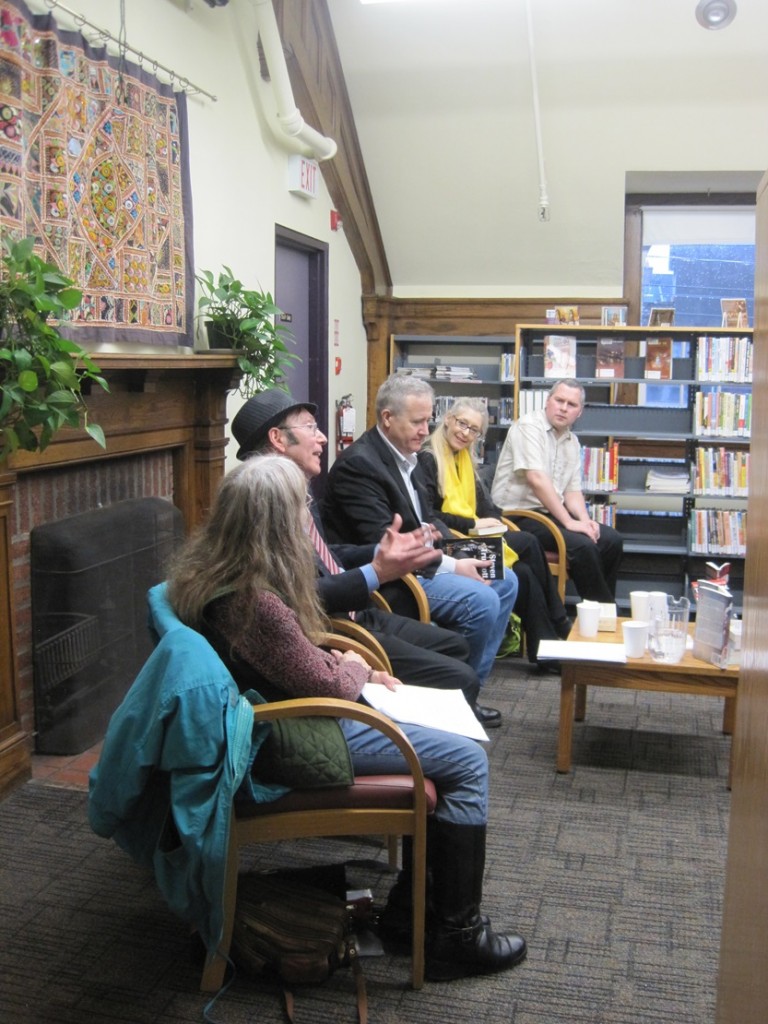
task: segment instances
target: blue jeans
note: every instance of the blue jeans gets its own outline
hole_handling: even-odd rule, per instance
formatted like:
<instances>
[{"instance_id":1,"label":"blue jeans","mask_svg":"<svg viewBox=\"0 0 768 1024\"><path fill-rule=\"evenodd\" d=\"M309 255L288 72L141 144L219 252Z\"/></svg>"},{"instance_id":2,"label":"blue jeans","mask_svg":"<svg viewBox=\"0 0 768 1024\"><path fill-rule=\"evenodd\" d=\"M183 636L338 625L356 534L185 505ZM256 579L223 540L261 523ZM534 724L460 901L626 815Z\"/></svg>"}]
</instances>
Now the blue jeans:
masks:
<instances>
[{"instance_id":1,"label":"blue jeans","mask_svg":"<svg viewBox=\"0 0 768 1024\"><path fill-rule=\"evenodd\" d=\"M517 579L513 574L489 584L451 573L440 573L430 579L418 577L428 598L432 618L439 625L465 635L470 647L468 661L479 677L481 686L486 682L509 621L517 595Z\"/></svg>"},{"instance_id":2,"label":"blue jeans","mask_svg":"<svg viewBox=\"0 0 768 1024\"><path fill-rule=\"evenodd\" d=\"M435 817L443 821L464 825L483 825L487 823L488 803L488 761L485 749L475 740L452 733L404 723L397 723L414 747L425 775L434 782L438 796ZM398 749L388 738L374 728L352 720L343 718L339 720L350 750L355 775L398 774L409 773L407 763Z\"/></svg>"}]
</instances>

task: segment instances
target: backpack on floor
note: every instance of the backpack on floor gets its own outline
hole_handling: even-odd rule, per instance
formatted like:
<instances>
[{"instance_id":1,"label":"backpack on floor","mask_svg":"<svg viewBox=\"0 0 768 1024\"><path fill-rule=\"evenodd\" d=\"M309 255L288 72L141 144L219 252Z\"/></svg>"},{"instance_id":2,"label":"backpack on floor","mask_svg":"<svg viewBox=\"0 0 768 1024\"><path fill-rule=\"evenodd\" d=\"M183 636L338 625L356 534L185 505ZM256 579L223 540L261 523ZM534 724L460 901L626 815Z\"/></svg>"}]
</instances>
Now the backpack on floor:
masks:
<instances>
[{"instance_id":1,"label":"backpack on floor","mask_svg":"<svg viewBox=\"0 0 768 1024\"><path fill-rule=\"evenodd\" d=\"M293 997L289 986L323 982L338 968L352 966L356 976L359 1024L366 1024L367 1012L364 979L358 962L351 914L344 900L324 890L300 881L284 879L270 874L247 873L239 881L231 950L233 960L251 976L275 980L283 986L287 1017L293 1022Z\"/></svg>"}]
</instances>

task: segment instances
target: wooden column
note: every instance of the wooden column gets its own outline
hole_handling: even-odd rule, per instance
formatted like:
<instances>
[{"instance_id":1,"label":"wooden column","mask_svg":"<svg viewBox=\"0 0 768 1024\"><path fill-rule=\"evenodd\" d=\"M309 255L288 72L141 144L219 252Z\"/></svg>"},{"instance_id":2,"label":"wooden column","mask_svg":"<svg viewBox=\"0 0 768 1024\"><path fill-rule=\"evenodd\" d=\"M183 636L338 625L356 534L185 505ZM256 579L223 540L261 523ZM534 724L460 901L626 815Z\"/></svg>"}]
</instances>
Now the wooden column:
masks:
<instances>
[{"instance_id":1,"label":"wooden column","mask_svg":"<svg viewBox=\"0 0 768 1024\"><path fill-rule=\"evenodd\" d=\"M763 1024L768 1014L768 971L764 968L768 943L768 696L768 634L766 626L768 607L768 174L762 179L757 198L757 243L755 273L755 309L753 411L750 458L747 559L745 567L744 619L742 653L733 756L732 796L716 1016L717 1024Z\"/></svg>"}]
</instances>

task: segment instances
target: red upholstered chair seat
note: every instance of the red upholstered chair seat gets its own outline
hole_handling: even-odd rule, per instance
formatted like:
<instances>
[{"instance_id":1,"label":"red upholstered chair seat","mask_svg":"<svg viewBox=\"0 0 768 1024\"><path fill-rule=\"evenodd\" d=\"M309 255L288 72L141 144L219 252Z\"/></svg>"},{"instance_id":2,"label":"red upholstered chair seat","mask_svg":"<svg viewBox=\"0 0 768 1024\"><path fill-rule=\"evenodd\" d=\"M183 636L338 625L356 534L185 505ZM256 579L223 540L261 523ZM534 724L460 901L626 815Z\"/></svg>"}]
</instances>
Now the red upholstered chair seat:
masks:
<instances>
[{"instance_id":1,"label":"red upholstered chair seat","mask_svg":"<svg viewBox=\"0 0 768 1024\"><path fill-rule=\"evenodd\" d=\"M238 819L250 818L293 811L366 807L373 805L382 808L410 808L413 803L413 777L404 775L357 776L353 785L346 787L332 787L302 790L293 790L277 800L260 803L241 801L236 806L236 815ZM424 778L427 815L435 812L437 794L432 780Z\"/></svg>"}]
</instances>

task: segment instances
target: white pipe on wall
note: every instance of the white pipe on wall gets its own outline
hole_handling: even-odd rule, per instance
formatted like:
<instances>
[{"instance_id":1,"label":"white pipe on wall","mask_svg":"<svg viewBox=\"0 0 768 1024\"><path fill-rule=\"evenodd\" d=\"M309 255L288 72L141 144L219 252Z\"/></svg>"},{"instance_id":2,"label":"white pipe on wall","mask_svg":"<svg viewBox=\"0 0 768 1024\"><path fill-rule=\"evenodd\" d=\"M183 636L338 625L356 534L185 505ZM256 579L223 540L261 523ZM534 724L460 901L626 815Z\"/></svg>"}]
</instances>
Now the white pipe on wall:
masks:
<instances>
[{"instance_id":1,"label":"white pipe on wall","mask_svg":"<svg viewBox=\"0 0 768 1024\"><path fill-rule=\"evenodd\" d=\"M306 145L314 159L321 161L333 158L338 150L335 141L307 125L295 104L272 0L252 0L262 46L270 76L272 92L276 103L278 123L283 134Z\"/></svg>"}]
</instances>

